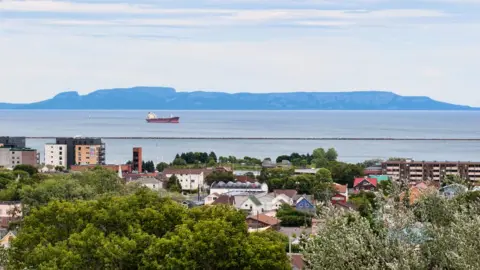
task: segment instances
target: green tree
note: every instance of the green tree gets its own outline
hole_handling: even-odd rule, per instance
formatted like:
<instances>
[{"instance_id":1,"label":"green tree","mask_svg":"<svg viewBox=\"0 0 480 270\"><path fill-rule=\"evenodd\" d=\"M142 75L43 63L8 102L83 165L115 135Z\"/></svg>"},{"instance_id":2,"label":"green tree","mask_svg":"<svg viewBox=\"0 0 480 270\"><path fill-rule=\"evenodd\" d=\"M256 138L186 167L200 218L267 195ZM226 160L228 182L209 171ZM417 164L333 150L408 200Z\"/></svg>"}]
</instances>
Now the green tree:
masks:
<instances>
[{"instance_id":1,"label":"green tree","mask_svg":"<svg viewBox=\"0 0 480 270\"><path fill-rule=\"evenodd\" d=\"M155 165L153 161L143 161L142 164L143 162L142 166L143 170L148 172L151 173L155 172Z\"/></svg>"},{"instance_id":2,"label":"green tree","mask_svg":"<svg viewBox=\"0 0 480 270\"><path fill-rule=\"evenodd\" d=\"M206 176L205 181L207 185L210 185L214 183L215 182L222 181L226 183L231 181L233 182L235 181L235 177L232 172L226 172L218 171L214 171Z\"/></svg>"},{"instance_id":3,"label":"green tree","mask_svg":"<svg viewBox=\"0 0 480 270\"><path fill-rule=\"evenodd\" d=\"M326 153L324 149L322 148L318 148L314 150L312 155L314 159L321 159L326 158Z\"/></svg>"},{"instance_id":4,"label":"green tree","mask_svg":"<svg viewBox=\"0 0 480 270\"><path fill-rule=\"evenodd\" d=\"M217 156L212 150L208 156L209 161L212 160L213 160L214 163L217 163L218 159L217 161Z\"/></svg>"},{"instance_id":5,"label":"green tree","mask_svg":"<svg viewBox=\"0 0 480 270\"><path fill-rule=\"evenodd\" d=\"M31 176L38 173L38 169L35 167L31 165L25 165L21 164L14 167L14 171L22 171L26 172Z\"/></svg>"},{"instance_id":6,"label":"green tree","mask_svg":"<svg viewBox=\"0 0 480 270\"><path fill-rule=\"evenodd\" d=\"M216 165L216 161L212 158L211 157L207 164L207 167L214 167Z\"/></svg>"},{"instance_id":7,"label":"green tree","mask_svg":"<svg viewBox=\"0 0 480 270\"><path fill-rule=\"evenodd\" d=\"M182 187L176 175L172 175L168 180L166 188L170 191L173 192L180 192L182 191Z\"/></svg>"},{"instance_id":8,"label":"green tree","mask_svg":"<svg viewBox=\"0 0 480 270\"><path fill-rule=\"evenodd\" d=\"M187 163L184 159L180 158L176 158L173 162L172 165L175 166L186 166L187 164Z\"/></svg>"},{"instance_id":9,"label":"green tree","mask_svg":"<svg viewBox=\"0 0 480 270\"><path fill-rule=\"evenodd\" d=\"M338 153L337 152L334 148L330 148L325 154L325 158L329 161L336 161L338 157Z\"/></svg>"},{"instance_id":10,"label":"green tree","mask_svg":"<svg viewBox=\"0 0 480 270\"><path fill-rule=\"evenodd\" d=\"M159 172L163 172L167 167L168 169L168 164L164 162L160 162L162 163L158 163L156 167L156 170Z\"/></svg>"},{"instance_id":11,"label":"green tree","mask_svg":"<svg viewBox=\"0 0 480 270\"><path fill-rule=\"evenodd\" d=\"M328 183L332 183L333 181L332 175L329 169L322 168L318 170L315 176L315 177L318 182Z\"/></svg>"},{"instance_id":12,"label":"green tree","mask_svg":"<svg viewBox=\"0 0 480 270\"><path fill-rule=\"evenodd\" d=\"M25 217L20 231L11 248L8 263L9 269L287 269L289 265L283 242L268 234L248 234L244 213L227 206L214 206L188 210L172 200L160 197L152 191L141 189L134 194L126 196L106 196L96 200L67 202L52 201L46 206L34 209Z\"/></svg>"}]
</instances>

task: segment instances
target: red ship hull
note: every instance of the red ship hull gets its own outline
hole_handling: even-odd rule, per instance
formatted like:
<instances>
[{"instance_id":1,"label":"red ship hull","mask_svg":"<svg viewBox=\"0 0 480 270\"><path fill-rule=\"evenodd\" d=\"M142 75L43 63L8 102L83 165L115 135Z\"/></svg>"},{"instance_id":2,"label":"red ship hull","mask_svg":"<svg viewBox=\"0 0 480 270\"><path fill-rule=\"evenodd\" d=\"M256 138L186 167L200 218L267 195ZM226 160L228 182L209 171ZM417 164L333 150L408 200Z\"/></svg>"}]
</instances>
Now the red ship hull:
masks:
<instances>
[{"instance_id":1,"label":"red ship hull","mask_svg":"<svg viewBox=\"0 0 480 270\"><path fill-rule=\"evenodd\" d=\"M170 118L157 118L147 119L145 120L149 123L179 123L179 117L172 117Z\"/></svg>"}]
</instances>

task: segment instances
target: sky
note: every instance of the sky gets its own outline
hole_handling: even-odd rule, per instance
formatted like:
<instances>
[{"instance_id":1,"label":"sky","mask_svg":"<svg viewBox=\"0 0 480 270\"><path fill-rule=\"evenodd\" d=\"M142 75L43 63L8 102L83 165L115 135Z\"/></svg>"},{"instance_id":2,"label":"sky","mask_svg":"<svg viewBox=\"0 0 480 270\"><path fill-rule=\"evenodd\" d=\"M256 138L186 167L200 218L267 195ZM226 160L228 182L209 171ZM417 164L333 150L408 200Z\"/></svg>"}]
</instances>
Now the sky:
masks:
<instances>
[{"instance_id":1,"label":"sky","mask_svg":"<svg viewBox=\"0 0 480 270\"><path fill-rule=\"evenodd\" d=\"M46 99L64 91L77 91L84 94L100 89L137 86L169 86L181 91L266 92L383 90L411 96L427 96L452 103L480 106L480 0L233 0L83 0L61 1L27 0L20 1L0 0L0 102L29 102Z\"/></svg>"}]
</instances>

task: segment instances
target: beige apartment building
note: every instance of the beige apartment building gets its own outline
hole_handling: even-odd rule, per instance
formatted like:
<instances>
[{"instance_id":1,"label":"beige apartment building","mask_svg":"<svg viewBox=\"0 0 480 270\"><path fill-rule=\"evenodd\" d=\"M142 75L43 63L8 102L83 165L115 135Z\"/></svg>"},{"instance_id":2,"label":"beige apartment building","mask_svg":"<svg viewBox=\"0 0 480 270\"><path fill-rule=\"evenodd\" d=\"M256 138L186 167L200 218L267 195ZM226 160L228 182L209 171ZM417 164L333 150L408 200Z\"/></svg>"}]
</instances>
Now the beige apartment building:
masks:
<instances>
[{"instance_id":1,"label":"beige apartment building","mask_svg":"<svg viewBox=\"0 0 480 270\"><path fill-rule=\"evenodd\" d=\"M102 163L100 159L102 151L102 145L76 145L75 148L75 164L78 165L98 165L102 164Z\"/></svg>"},{"instance_id":2,"label":"beige apartment building","mask_svg":"<svg viewBox=\"0 0 480 270\"><path fill-rule=\"evenodd\" d=\"M467 179L473 181L480 181L480 162L459 162L444 161L440 162L434 161L422 161L406 160L404 161L387 161L382 163L382 169L383 173L389 176L393 180L399 180L422 181L429 180L440 181L448 175L457 175L464 179Z\"/></svg>"}]
</instances>

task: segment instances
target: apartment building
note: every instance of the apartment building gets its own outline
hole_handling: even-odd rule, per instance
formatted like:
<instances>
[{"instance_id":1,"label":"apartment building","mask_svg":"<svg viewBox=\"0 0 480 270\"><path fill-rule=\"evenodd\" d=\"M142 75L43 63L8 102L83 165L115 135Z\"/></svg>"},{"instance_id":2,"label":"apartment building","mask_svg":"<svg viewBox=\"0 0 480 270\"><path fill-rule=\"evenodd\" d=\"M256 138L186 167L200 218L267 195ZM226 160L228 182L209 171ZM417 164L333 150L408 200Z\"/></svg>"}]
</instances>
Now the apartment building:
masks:
<instances>
[{"instance_id":1,"label":"apartment building","mask_svg":"<svg viewBox=\"0 0 480 270\"><path fill-rule=\"evenodd\" d=\"M24 137L11 137L4 136L0 137L0 145L9 148L26 148L26 138Z\"/></svg>"},{"instance_id":2,"label":"apartment building","mask_svg":"<svg viewBox=\"0 0 480 270\"><path fill-rule=\"evenodd\" d=\"M459 162L444 161L440 162L434 161L423 161L406 160L402 161L387 161L382 163L382 168L383 174L390 176L392 180L399 180L422 181L429 180L440 181L448 175L457 175L465 179L473 181L480 181L480 162Z\"/></svg>"},{"instance_id":3,"label":"apartment building","mask_svg":"<svg viewBox=\"0 0 480 270\"><path fill-rule=\"evenodd\" d=\"M71 138L56 138L56 145L66 145L66 167L69 168L73 165L77 164L90 165L94 164L105 165L106 160L105 153L105 145L101 138L87 138L77 137Z\"/></svg>"},{"instance_id":4,"label":"apartment building","mask_svg":"<svg viewBox=\"0 0 480 270\"><path fill-rule=\"evenodd\" d=\"M75 148L75 164L78 165L102 165L102 163L100 159L102 151L102 146L100 145L76 145Z\"/></svg>"},{"instance_id":5,"label":"apartment building","mask_svg":"<svg viewBox=\"0 0 480 270\"><path fill-rule=\"evenodd\" d=\"M46 144L44 149L45 161L45 165L58 166L66 167L67 165L67 145L65 144Z\"/></svg>"},{"instance_id":6,"label":"apartment building","mask_svg":"<svg viewBox=\"0 0 480 270\"><path fill-rule=\"evenodd\" d=\"M25 148L20 148L0 147L0 167L7 168L12 168L18 165L27 165L36 166L38 163L38 154L35 149Z\"/></svg>"}]
</instances>

